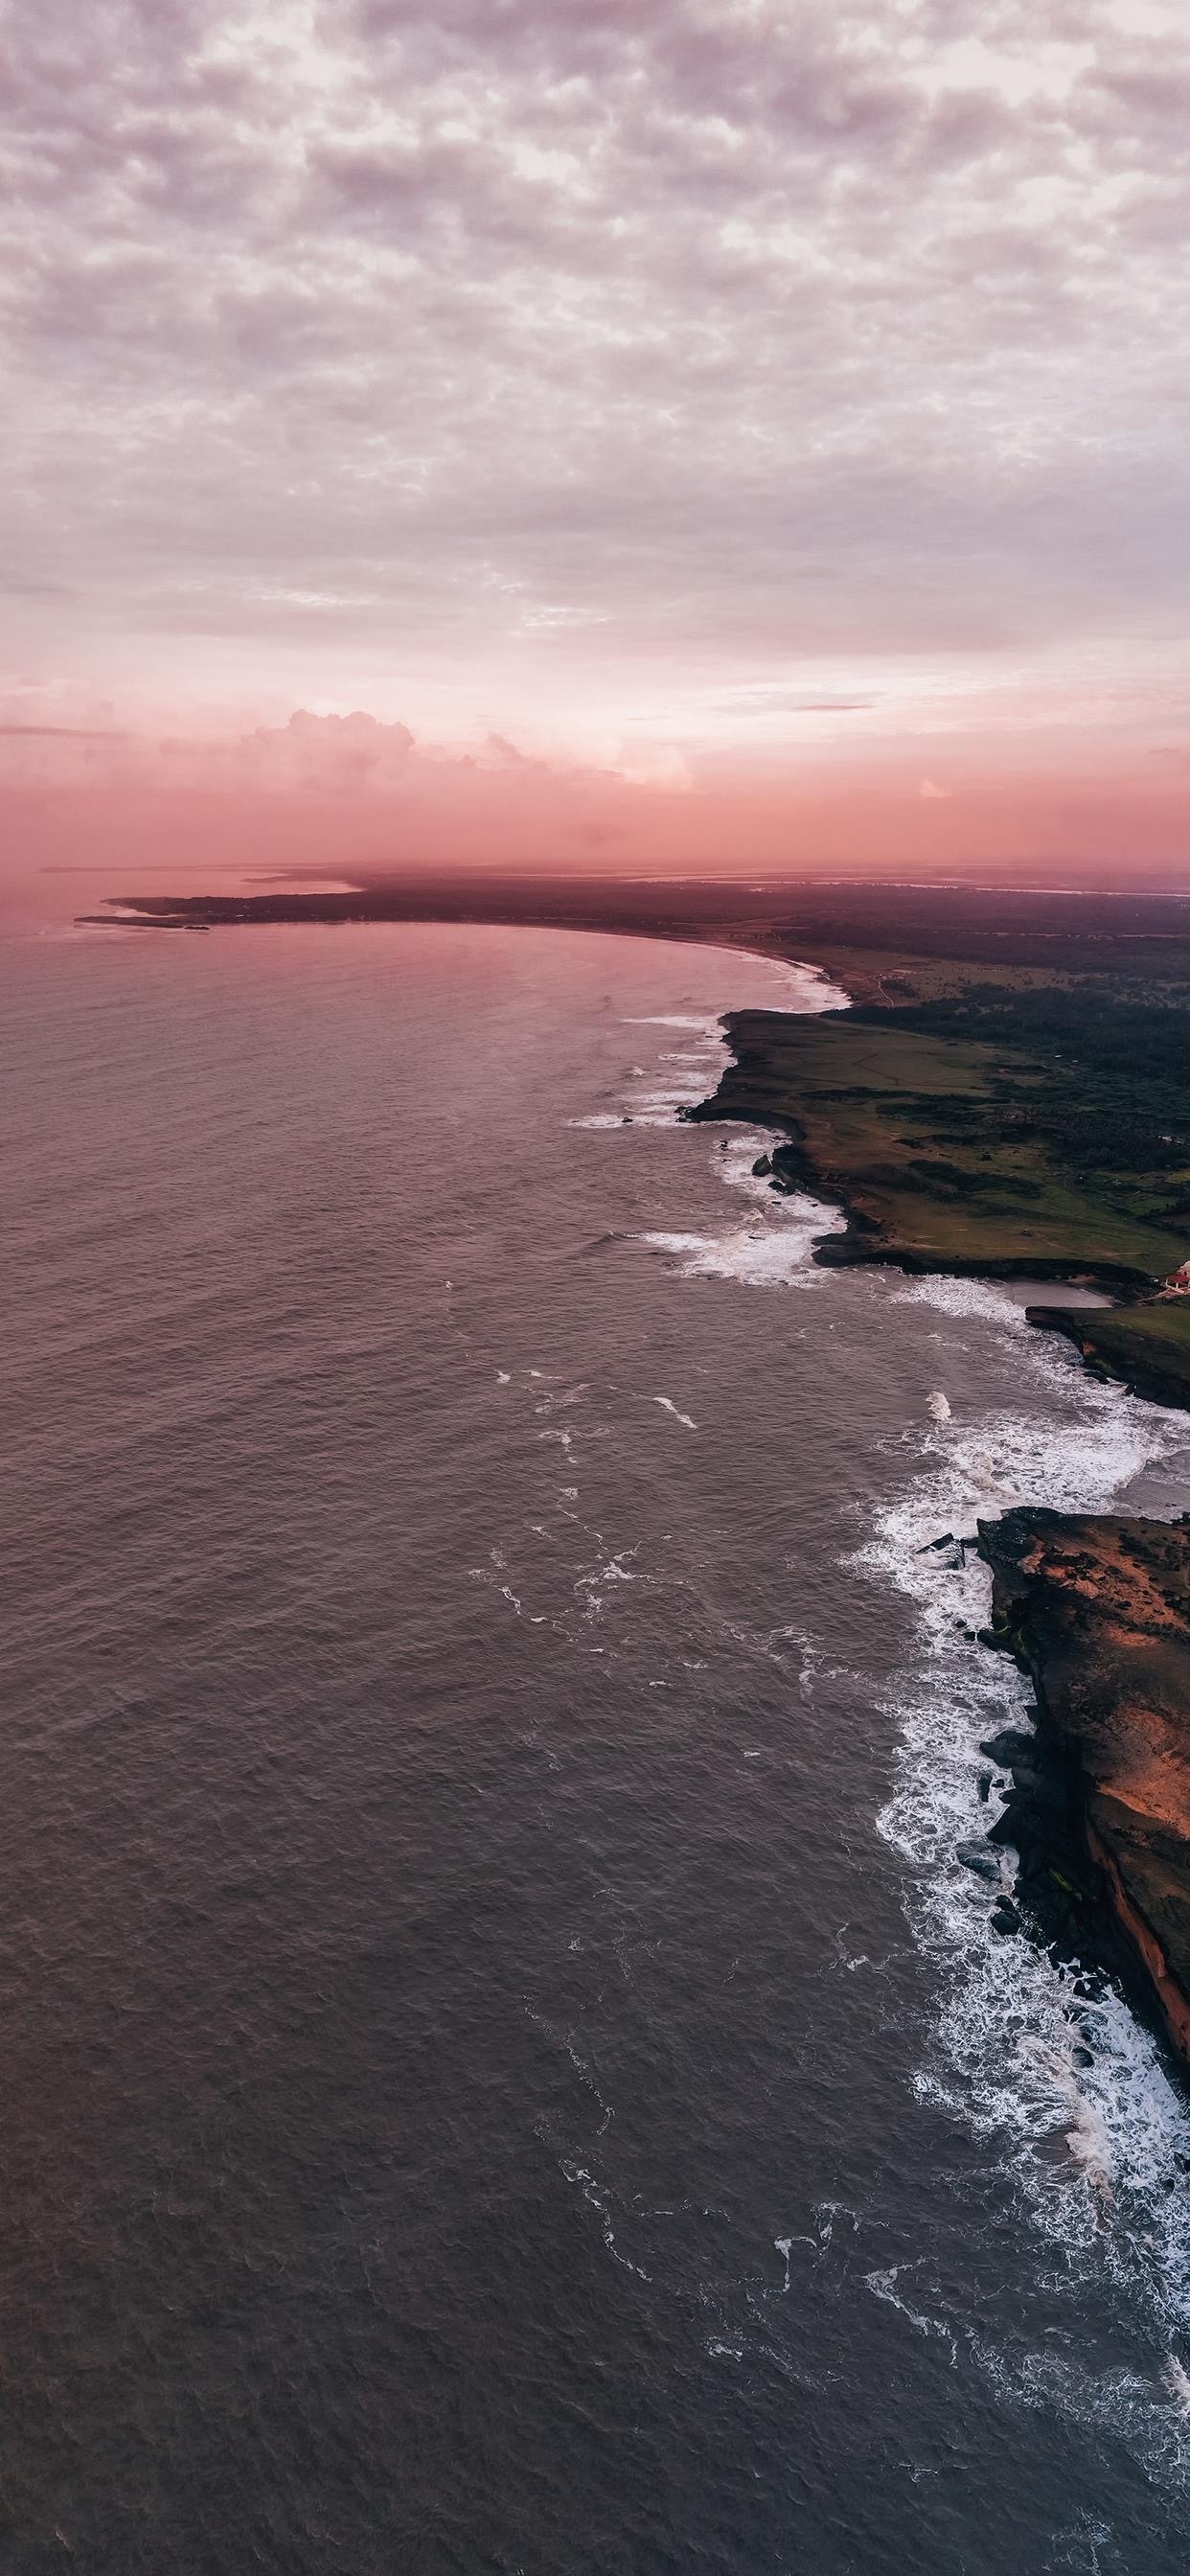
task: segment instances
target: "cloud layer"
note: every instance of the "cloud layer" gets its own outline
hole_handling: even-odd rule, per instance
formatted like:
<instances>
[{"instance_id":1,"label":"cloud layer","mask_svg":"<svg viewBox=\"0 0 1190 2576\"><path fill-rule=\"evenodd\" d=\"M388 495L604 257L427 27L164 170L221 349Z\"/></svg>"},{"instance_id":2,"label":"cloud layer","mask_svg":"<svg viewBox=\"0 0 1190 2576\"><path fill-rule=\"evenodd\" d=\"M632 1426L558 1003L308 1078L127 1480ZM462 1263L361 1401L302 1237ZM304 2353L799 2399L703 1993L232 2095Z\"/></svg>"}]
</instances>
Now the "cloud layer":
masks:
<instances>
[{"instance_id":1,"label":"cloud layer","mask_svg":"<svg viewBox=\"0 0 1190 2576\"><path fill-rule=\"evenodd\" d=\"M124 736L0 724L0 916L68 919L114 893L255 890L277 882L358 884L454 869L642 877L899 874L1134 887L1184 884L1190 754L1129 766L1110 756L1071 764L970 761L950 786L919 770L916 741L855 762L707 766L693 778L673 752L655 744L633 769L528 757L506 738L490 736L467 755L415 741L408 728L360 713L344 718L299 712L285 726L218 738Z\"/></svg>"},{"instance_id":2,"label":"cloud layer","mask_svg":"<svg viewBox=\"0 0 1190 2576\"><path fill-rule=\"evenodd\" d=\"M1184 572L1169 536L1187 522L1179 340L1185 346L1190 30L1184 14L1085 0L844 0L835 9L685 0L441 0L427 13L403 0L280 0L232 9L182 0L16 0L10 42L14 210L4 263L22 422L16 564L32 595L101 604L152 629L268 632L360 620L405 649L605 625L617 639L757 646L985 641L1084 614L1182 616Z\"/></svg>"},{"instance_id":3,"label":"cloud layer","mask_svg":"<svg viewBox=\"0 0 1190 2576\"><path fill-rule=\"evenodd\" d=\"M561 741L606 764L670 760L674 780L730 748L919 732L918 774L946 789L932 735L980 732L980 701L1007 691L1022 738L1039 716L1089 736L1126 695L1137 758L1187 744L1189 459L1183 353L1190 337L1190 18L1156 0L682 0L60 0L11 0L4 74L7 207L0 274L9 377L0 699L13 722L124 723L138 704L225 711L365 705L424 731Z\"/></svg>"}]
</instances>

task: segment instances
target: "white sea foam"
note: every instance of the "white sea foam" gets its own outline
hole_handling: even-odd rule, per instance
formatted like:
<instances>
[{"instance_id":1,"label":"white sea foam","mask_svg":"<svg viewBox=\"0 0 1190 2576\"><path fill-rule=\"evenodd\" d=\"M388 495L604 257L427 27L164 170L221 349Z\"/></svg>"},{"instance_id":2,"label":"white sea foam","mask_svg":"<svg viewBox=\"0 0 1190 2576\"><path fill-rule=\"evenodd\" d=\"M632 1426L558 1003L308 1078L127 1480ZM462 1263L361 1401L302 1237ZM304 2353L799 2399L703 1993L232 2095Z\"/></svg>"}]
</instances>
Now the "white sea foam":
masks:
<instances>
[{"instance_id":1,"label":"white sea foam","mask_svg":"<svg viewBox=\"0 0 1190 2576\"><path fill-rule=\"evenodd\" d=\"M1035 1328L1027 1324L1023 1308L1016 1304L1001 1285L976 1279L938 1275L905 1281L889 1292L894 1303L934 1307L947 1315L985 1319L1034 1342L1037 1338Z\"/></svg>"},{"instance_id":2,"label":"white sea foam","mask_svg":"<svg viewBox=\"0 0 1190 2576\"><path fill-rule=\"evenodd\" d=\"M666 1410L681 1424L693 1432L699 1427L689 1415L681 1411L671 1398L659 1394L651 1399L654 1404Z\"/></svg>"},{"instance_id":3,"label":"white sea foam","mask_svg":"<svg viewBox=\"0 0 1190 2576\"><path fill-rule=\"evenodd\" d=\"M662 1050L658 1065L650 1070L634 1067L632 1076L652 1085L647 1093L633 1093L624 1106L633 1124L670 1125L678 1108L694 1105L714 1089L724 1056L724 1030L719 1015L677 1012L630 1016L623 1022L624 1027L676 1030L699 1039L701 1044ZM772 1007L814 1014L846 1005L848 997L812 967L749 958L751 974L768 969L773 981ZM601 1118L599 1123L615 1124L614 1118ZM595 1124L594 1118L570 1123ZM659 1068L666 1068L659 1083Z\"/></svg>"},{"instance_id":4,"label":"white sea foam","mask_svg":"<svg viewBox=\"0 0 1190 2576\"><path fill-rule=\"evenodd\" d=\"M910 1866L907 1901L912 1927L940 1977L941 1996L933 2044L917 2087L995 2141L1015 2166L1034 2223L1077 2271L1107 2272L1138 2302L1160 2352L1190 2328L1190 2119L1154 2041L1115 1992L1078 1977L1028 1942L992 1931L987 1890L954 1860L959 1842L983 1837L1000 1801L980 1804L978 1740L1006 1721L1027 1725L1026 1683L1007 1659L994 1659L970 1636L989 1616L990 1575L979 1558L920 1551L947 1530L961 1534L1023 1500L1071 1511L1105 1509L1143 1468L1186 1447L1186 1429L1177 1417L1055 1365L1054 1355L1000 1292L973 1283L928 1281L895 1293L1023 1335L1016 1360L1027 1400L1034 1379L1045 1409L1006 1412L963 1425L941 1421L916 1435L917 1471L854 1561L861 1570L909 1595L917 1615L920 1660L899 1676L890 1709L900 1725L899 1777L880 1829ZM1110 2392L1081 2382L1080 2411L1090 2420Z\"/></svg>"},{"instance_id":5,"label":"white sea foam","mask_svg":"<svg viewBox=\"0 0 1190 2576\"><path fill-rule=\"evenodd\" d=\"M843 1226L841 1212L804 1195L773 1192L766 1175L755 1175L753 1165L772 1148L772 1134L733 1125L714 1137L711 1159L717 1177L751 1201L749 1214L709 1233L656 1228L640 1238L652 1249L669 1255L682 1278L733 1278L751 1286L780 1287L813 1277L811 1257L816 1239ZM676 1048L661 1054L667 1072L665 1089L657 1088L657 1069L644 1077L655 1087L631 1094L628 1114L633 1125L673 1126L678 1108L699 1102L712 1087L722 1048L722 1031L718 1020L700 1020L680 1014L660 1014L631 1024L698 1029L706 1042L697 1055ZM773 969L782 990L774 999L792 1000L800 1010L833 1008L846 999L809 969ZM578 1124L614 1125L616 1118L600 1113Z\"/></svg>"},{"instance_id":6,"label":"white sea foam","mask_svg":"<svg viewBox=\"0 0 1190 2576\"><path fill-rule=\"evenodd\" d=\"M740 1280L749 1288L786 1288L823 1276L811 1267L811 1253L822 1234L835 1234L842 1221L836 1208L823 1208L822 1201L802 1195L780 1195L752 1175L752 1166L766 1141L755 1133L732 1133L732 1139L710 1159L722 1180L751 1199L750 1212L713 1234L684 1234L658 1229L640 1237L656 1252L668 1252L681 1279Z\"/></svg>"},{"instance_id":7,"label":"white sea foam","mask_svg":"<svg viewBox=\"0 0 1190 2576\"><path fill-rule=\"evenodd\" d=\"M654 1231L641 1238L650 1248L672 1257L679 1275L686 1278L734 1278L753 1286L780 1286L789 1285L802 1267L813 1236L808 1231L804 1243L791 1233L779 1238L763 1229L741 1226L718 1236Z\"/></svg>"},{"instance_id":8,"label":"white sea foam","mask_svg":"<svg viewBox=\"0 0 1190 2576\"><path fill-rule=\"evenodd\" d=\"M753 1002L750 1007L788 1008L813 1014L849 1006L849 997L843 989L832 984L821 970L809 964L761 958L751 951L743 951L740 962L746 960L750 975L767 974L774 986L770 1002L767 996L764 1003ZM656 1026L696 1030L710 1029L719 1035L719 1022L703 1014L678 1012L630 1016L623 1024L634 1026Z\"/></svg>"},{"instance_id":9,"label":"white sea foam","mask_svg":"<svg viewBox=\"0 0 1190 2576\"><path fill-rule=\"evenodd\" d=\"M1154 2040L1113 1990L1058 1966L1031 1943L991 1931L989 1888L956 1861L958 1843L983 1839L1001 1796L981 1804L979 1739L1009 1719L1026 1724L1027 1687L1012 1665L981 1648L973 1633L988 1619L990 1576L980 1560L959 1550L919 1552L947 1530L962 1534L1020 1501L1066 1509L1106 1509L1143 1470L1158 1492L1163 1471L1181 1507L1174 1462L1187 1440L1178 1418L1089 1380L1066 1349L1035 1333L1015 1299L995 1283L935 1277L883 1283L891 1301L934 1313L1010 1343L1021 1405L1000 1415L955 1420L956 1381L927 1395L928 1425L907 1430L914 1472L854 1562L860 1571L907 1594L917 1616L918 1653L898 1679L888 1712L900 1729L899 1776L880 1829L908 1865L907 1907L915 1935L938 1975L938 2013L916 2089L970 2125L1010 2161L1038 2235L1059 2250L1072 2281L1112 2276L1147 2326L1153 2350L1152 2372L1102 2371L1076 2357L993 2348L971 2324L960 2335L994 2381L1026 2404L1048 2403L1129 2439L1156 2466L1190 2469L1190 2377L1176 2347L1190 2334L1190 2118ZM642 1239L687 1278L729 1278L765 1287L823 1280L810 1261L816 1238L843 1225L842 1215L805 1197L774 1194L751 1167L772 1137L734 1127L715 1139L711 1166L748 1210L715 1232L652 1231ZM953 2328L904 2295L903 2267L869 2275L869 2288L921 2332L954 2341ZM844 1006L848 998L811 971L786 970L786 993L796 1008L816 1011ZM652 1078L630 1107L640 1124L671 1124L675 1095ZM700 1032L708 1075L722 1046L717 1022L663 1013L650 1024ZM601 1568L588 1577L589 1616L602 1606ZM946 1337L949 1362L962 1358L952 1330ZM674 1073L697 1069L674 1050ZM789 2240L776 2240L788 2280Z\"/></svg>"},{"instance_id":10,"label":"white sea foam","mask_svg":"<svg viewBox=\"0 0 1190 2576\"><path fill-rule=\"evenodd\" d=\"M864 2276L866 2284L876 2298L898 2310L920 2334L940 2337L949 2346L952 2364L957 2364L958 2350L954 2335L950 2328L919 2310L899 2294L898 2283L903 2266L896 2266L886 2271L873 2271Z\"/></svg>"}]
</instances>

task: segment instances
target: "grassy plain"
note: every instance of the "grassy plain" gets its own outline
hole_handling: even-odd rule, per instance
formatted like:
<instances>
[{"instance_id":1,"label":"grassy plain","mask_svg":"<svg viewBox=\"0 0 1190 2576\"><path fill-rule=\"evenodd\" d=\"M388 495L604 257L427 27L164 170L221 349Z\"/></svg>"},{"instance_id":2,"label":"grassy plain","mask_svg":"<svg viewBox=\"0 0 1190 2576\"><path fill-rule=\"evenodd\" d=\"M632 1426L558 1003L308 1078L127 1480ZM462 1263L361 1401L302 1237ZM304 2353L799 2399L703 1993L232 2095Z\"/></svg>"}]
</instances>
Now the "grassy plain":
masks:
<instances>
[{"instance_id":1,"label":"grassy plain","mask_svg":"<svg viewBox=\"0 0 1190 2576\"><path fill-rule=\"evenodd\" d=\"M811 1019L755 1011L730 1016L735 1061L715 1105L785 1126L805 1172L843 1203L852 1221L851 1256L905 1257L911 1266L1112 1276L1143 1293L1190 1255L1190 989L1176 979L1151 986L1143 978L1001 963L858 951L824 959L862 998L852 1010ZM879 961L879 995L868 979Z\"/></svg>"}]
</instances>

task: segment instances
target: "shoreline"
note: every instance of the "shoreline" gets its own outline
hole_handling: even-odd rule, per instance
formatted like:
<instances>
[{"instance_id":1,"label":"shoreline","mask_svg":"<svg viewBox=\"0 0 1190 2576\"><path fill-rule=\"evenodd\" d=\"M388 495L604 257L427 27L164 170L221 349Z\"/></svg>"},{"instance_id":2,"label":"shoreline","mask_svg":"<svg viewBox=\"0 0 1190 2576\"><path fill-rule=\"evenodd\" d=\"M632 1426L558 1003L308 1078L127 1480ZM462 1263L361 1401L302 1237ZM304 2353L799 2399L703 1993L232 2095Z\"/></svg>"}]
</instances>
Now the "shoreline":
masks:
<instances>
[{"instance_id":1,"label":"shoreline","mask_svg":"<svg viewBox=\"0 0 1190 2576\"><path fill-rule=\"evenodd\" d=\"M1081 1965L1121 1972L1134 2001L1148 2001L1181 2062L1190 2062L1190 1630L1190 1515L1168 1522L1126 1513L1065 1514L1030 1505L978 1525L978 1551L992 1572L992 1615L983 1643L1012 1657L1036 1693L1035 1733L1010 1729L983 1750L1007 1769L1011 1785L988 1841L1017 1849L1020 1865L1004 1931L1027 1928Z\"/></svg>"},{"instance_id":2,"label":"shoreline","mask_svg":"<svg viewBox=\"0 0 1190 2576\"><path fill-rule=\"evenodd\" d=\"M769 1156L771 1187L808 1194L838 1210L844 1225L817 1241L812 1258L820 1267L886 1266L910 1275L1034 1281L1102 1290L1112 1303L1098 1312L1040 1297L1025 1310L1029 1324L1067 1339L1090 1374L1168 1407L1190 1410L1190 1297L1170 1298L1159 1265L1181 1257L1183 1240L1116 1214L1108 1196L1062 1194L1061 1177L1026 1178L1012 1144L1014 1125L1033 1114L1029 1089L1013 1067L998 1064L989 1077L987 1046L953 1053L897 1026L904 1014L891 1004L873 1032L871 1010L857 1015L852 1044L841 1011L817 1015L807 1032L805 1016L755 1010L726 1012L722 1022L732 1057L712 1095L681 1113L693 1123L737 1120L780 1137ZM999 1124L1010 1143L999 1155L979 1151L980 1137Z\"/></svg>"},{"instance_id":3,"label":"shoreline","mask_svg":"<svg viewBox=\"0 0 1190 2576\"><path fill-rule=\"evenodd\" d=\"M996 1932L1027 1937L1077 1966L1116 1977L1134 2011L1157 2027L1184 2068L1190 2064L1190 1516L1167 1524L1121 1513L1063 1514L1033 1505L978 1524L975 1546L993 1574L991 1625L979 1634L985 1649L1010 1653L1035 1690L1034 1733L1009 1728L980 1748L1006 1772L1004 1803L986 1841L1017 1851L1017 1875L1011 1896L1001 1889L991 1916ZM1130 1303L1153 1293L1151 1278L1107 1263L1051 1264L1027 1255L950 1259L879 1241L839 1187L839 1176L817 1162L791 1117L753 1104L738 1056L710 1098L677 1112L684 1124L740 1124L785 1138L753 1168L779 1194L805 1193L845 1217L845 1231L818 1236L810 1257L822 1268L893 1267L910 1277L1047 1278L1110 1288ZM1088 1329L1089 1309L1029 1304L1025 1323L1071 1341L1092 1377L1179 1411L1190 1411L1184 1383L1168 1380L1151 1392L1100 1363ZM1171 1806L1137 1794L1152 1769L1184 1779L1184 1793ZM1146 1761L1135 1758L1138 1730L1146 1744ZM722 1023L732 1046L736 1014Z\"/></svg>"},{"instance_id":4,"label":"shoreline","mask_svg":"<svg viewBox=\"0 0 1190 2576\"><path fill-rule=\"evenodd\" d=\"M748 887L703 881L483 880L473 877L310 895L113 898L87 925L172 929L386 921L575 930L715 947L814 975L848 999L821 1012L728 1011L721 1021L734 1056L711 1097L677 1111L682 1123L739 1123L783 1138L756 1166L779 1192L807 1191L846 1220L812 1246L818 1267L893 1266L909 1276L1051 1281L1105 1289L1119 1302L1106 1311L1031 1304L1026 1323L1070 1341L1091 1375L1190 1413L1190 1299L1176 1312L1157 1303L1158 1282L1190 1253L1190 1200L1158 1205L1173 1137L1154 1130L1190 1125L1169 1052L1190 1009L1190 942L1185 905L1158 898L1034 897L898 885ZM1143 1549L1147 1525L1120 1515L1042 1515L1057 1553L1041 1588L1052 1614L1066 1548L1091 1559L1080 1580L1100 1601L1074 1634L1074 1694L1099 1710L1098 1773L1066 1720L1046 1715L1061 1702L1048 1623L1034 1632L1010 1595L1012 1538L1022 1514L981 1525L978 1543L1002 1589L984 1643L1016 1652L1038 1689L1039 1738L1021 1740L1007 1802L993 1834L1018 1848L1021 1907L1009 1902L996 1929L1097 1948L1088 1926L1105 1908L1176 2052L1190 2060L1190 1952L1152 1923L1155 1898L1098 1797L1095 1780L1125 1753L1137 1716L1111 1636L1122 1624L1144 1639L1146 1591L1127 1563L1126 1535ZM1166 1595L1167 1752L1190 1743L1190 1562L1185 1586ZM1166 1830L1162 1863L1190 1927L1190 1787L1182 1820ZM1056 1828L1054 1760L1066 1785L1063 1829ZM1084 1177L1083 1128L1103 1138Z\"/></svg>"},{"instance_id":5,"label":"shoreline","mask_svg":"<svg viewBox=\"0 0 1190 2576\"><path fill-rule=\"evenodd\" d=\"M918 1250L910 1245L883 1243L840 1187L838 1175L818 1165L786 1118L744 1106L723 1105L721 1088L705 1101L679 1110L679 1117L688 1124L736 1123L782 1135L786 1141L773 1150L771 1187L786 1194L801 1193L836 1208L845 1221L843 1228L817 1239L812 1256L817 1267L890 1267L910 1277L964 1277L994 1282L1015 1279L1065 1281L1074 1286L1101 1286L1121 1296L1151 1288L1149 1275L1126 1266L1083 1259L1058 1262L1033 1254L970 1257ZM1025 1309L1029 1321L1036 1315L1081 1314L1082 1309Z\"/></svg>"}]
</instances>

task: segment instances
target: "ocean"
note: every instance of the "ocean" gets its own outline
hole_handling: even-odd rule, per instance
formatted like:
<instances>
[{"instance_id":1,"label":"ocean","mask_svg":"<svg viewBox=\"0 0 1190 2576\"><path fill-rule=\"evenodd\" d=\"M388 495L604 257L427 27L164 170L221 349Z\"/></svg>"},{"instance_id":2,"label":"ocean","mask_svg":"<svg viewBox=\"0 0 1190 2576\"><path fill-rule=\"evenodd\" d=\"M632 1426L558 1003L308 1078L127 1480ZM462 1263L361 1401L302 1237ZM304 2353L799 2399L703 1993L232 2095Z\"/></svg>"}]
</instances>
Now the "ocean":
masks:
<instances>
[{"instance_id":1,"label":"ocean","mask_svg":"<svg viewBox=\"0 0 1190 2576\"><path fill-rule=\"evenodd\" d=\"M25 936L5 960L6 1477L0 1910L0 2510L4 2569L112 2576L664 2576L1183 2575L1190 2546L1190 2093L1121 2000L989 1925L995 1891L954 1857L996 1810L978 1741L1026 1706L1025 1684L967 1633L986 1615L986 1574L928 1544L1014 1502L1190 1508L1190 1427L1087 1377L1001 1287L815 1268L810 1246L835 1217L752 1176L762 1136L676 1120L717 1078L726 1008L830 1004L820 977L727 951L580 935L425 926Z\"/></svg>"}]
</instances>

